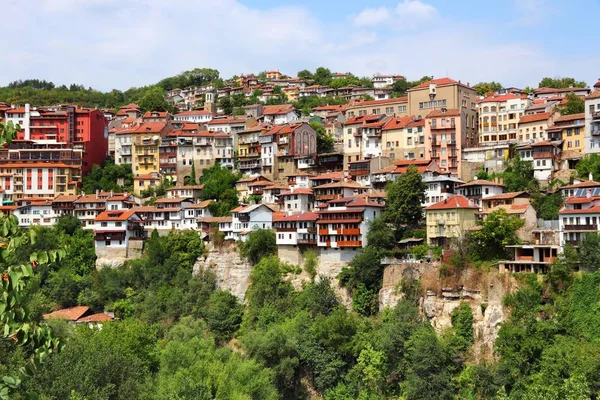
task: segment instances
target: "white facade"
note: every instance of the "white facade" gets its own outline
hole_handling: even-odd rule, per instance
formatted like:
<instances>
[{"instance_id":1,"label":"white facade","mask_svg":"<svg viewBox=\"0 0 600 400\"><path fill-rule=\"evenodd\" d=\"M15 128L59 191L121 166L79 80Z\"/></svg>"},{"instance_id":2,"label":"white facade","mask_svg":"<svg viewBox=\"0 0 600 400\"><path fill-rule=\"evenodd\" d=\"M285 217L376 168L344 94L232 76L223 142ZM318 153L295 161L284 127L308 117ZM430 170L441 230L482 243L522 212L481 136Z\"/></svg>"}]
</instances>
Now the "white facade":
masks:
<instances>
[{"instance_id":1,"label":"white facade","mask_svg":"<svg viewBox=\"0 0 600 400\"><path fill-rule=\"evenodd\" d=\"M600 96L594 96L585 100L585 140L584 138L585 146L585 154L596 153L600 153Z\"/></svg>"},{"instance_id":2,"label":"white facade","mask_svg":"<svg viewBox=\"0 0 600 400\"><path fill-rule=\"evenodd\" d=\"M312 211L314 207L314 197L311 191L305 189L303 190L297 190L292 189L290 192L282 193L280 196L284 203L282 211L295 213L302 212Z\"/></svg>"},{"instance_id":3,"label":"white facade","mask_svg":"<svg viewBox=\"0 0 600 400\"><path fill-rule=\"evenodd\" d=\"M180 113L173 116L174 121L178 121L194 123L207 123L211 121L213 117L213 114L207 111L188 111L186 112Z\"/></svg>"},{"instance_id":4,"label":"white facade","mask_svg":"<svg viewBox=\"0 0 600 400\"><path fill-rule=\"evenodd\" d=\"M14 210L13 214L18 219L20 227L28 227L33 225L46 226L52 226L57 222L58 216L53 209L51 202L47 201L48 202L35 202L32 204L22 206Z\"/></svg>"},{"instance_id":5,"label":"white facade","mask_svg":"<svg viewBox=\"0 0 600 400\"><path fill-rule=\"evenodd\" d=\"M299 119L296 113L292 111L289 112L285 114L265 115L264 116L264 123L279 125L291 123Z\"/></svg>"},{"instance_id":6,"label":"white facade","mask_svg":"<svg viewBox=\"0 0 600 400\"><path fill-rule=\"evenodd\" d=\"M115 134L115 164L119 165L122 164L132 164L132 134L126 133Z\"/></svg>"}]
</instances>

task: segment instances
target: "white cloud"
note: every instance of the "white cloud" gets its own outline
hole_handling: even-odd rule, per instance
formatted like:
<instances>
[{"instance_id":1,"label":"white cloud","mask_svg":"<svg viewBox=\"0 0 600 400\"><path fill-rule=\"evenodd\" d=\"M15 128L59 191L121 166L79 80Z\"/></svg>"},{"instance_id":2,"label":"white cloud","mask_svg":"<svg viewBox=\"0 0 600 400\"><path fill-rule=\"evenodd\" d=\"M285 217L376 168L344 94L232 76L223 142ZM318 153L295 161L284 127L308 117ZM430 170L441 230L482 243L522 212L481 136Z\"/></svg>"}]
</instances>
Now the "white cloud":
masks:
<instances>
[{"instance_id":1,"label":"white cloud","mask_svg":"<svg viewBox=\"0 0 600 400\"><path fill-rule=\"evenodd\" d=\"M7 61L0 70L0 86L17 79L36 78L51 80L58 84L78 83L104 90L121 89L153 83L165 77L197 67L217 68L223 77L274 68L291 75L300 70L325 66L335 71L349 71L362 76L377 72L402 74L414 80L424 75L449 76L473 84L481 80L495 80L511 86L534 84L544 75L576 76L580 79L596 79L595 62L576 63L566 54L554 55L554 50L533 42L513 41L493 36L488 27L465 21L455 22L445 19L436 8L420 0L404 0L394 8L369 8L355 16L321 19L307 8L287 6L259 9L246 6L238 0L203 1L187 0L91 0L94 7L83 6L76 0L44 0L50 5L63 10L48 15L46 10L29 7L28 2L8 0L7 15L19 15L18 24L7 20L11 37L3 55ZM432 19L438 21L425 29L409 29Z\"/></svg>"},{"instance_id":2,"label":"white cloud","mask_svg":"<svg viewBox=\"0 0 600 400\"><path fill-rule=\"evenodd\" d=\"M404 0L403 2L398 4L395 11L398 16L404 19L407 19L412 21L416 20L421 21L426 21L435 18L438 14L437 9L431 5L423 2L419 0Z\"/></svg>"},{"instance_id":3,"label":"white cloud","mask_svg":"<svg viewBox=\"0 0 600 400\"><path fill-rule=\"evenodd\" d=\"M387 22L391 19L392 15L391 11L385 7L381 7L377 8L367 8L365 9L353 18L353 21L356 26L372 26Z\"/></svg>"}]
</instances>

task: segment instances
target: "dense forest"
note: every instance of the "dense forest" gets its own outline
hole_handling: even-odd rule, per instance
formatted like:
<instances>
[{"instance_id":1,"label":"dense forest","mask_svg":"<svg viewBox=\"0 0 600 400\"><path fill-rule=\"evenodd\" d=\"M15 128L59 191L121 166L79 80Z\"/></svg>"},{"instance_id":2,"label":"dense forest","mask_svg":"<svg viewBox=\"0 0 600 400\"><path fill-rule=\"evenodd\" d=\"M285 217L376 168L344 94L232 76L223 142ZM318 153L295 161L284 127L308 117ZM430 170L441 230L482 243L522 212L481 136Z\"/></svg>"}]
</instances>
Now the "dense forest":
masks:
<instances>
[{"instance_id":1,"label":"dense forest","mask_svg":"<svg viewBox=\"0 0 600 400\"><path fill-rule=\"evenodd\" d=\"M469 349L474 340L472 310L465 302L452 313L452 327L439 336L419 311L420 282L403 282L403 299L393 308L380 312L348 311L334 293L332 280L316 277L296 291L285 277L313 267L309 256L305 266L290 266L273 257L275 236L257 230L240 252L255 261L245 304L226 291L216 289L215 276L207 270L192 274L193 263L206 251L203 243L194 232L173 233L160 237L154 232L147 242L144 256L119 268L94 269L93 233L81 229L76 218L63 217L54 228L35 228L35 242L25 241L3 259L3 267L29 262L30 255L64 248L65 255L37 266L25 289L25 304L32 324L41 323L41 315L55 308L84 304L96 311L112 310L119 320L105 324L102 330L49 321L55 336L64 344L61 350L50 355L42 365L11 394L17 400L33 392L47 399L304 399L321 395L326 399L583 399L596 398L600 373L600 324L596 305L600 302L600 274L573 274L566 263L541 280L533 274L519 274L520 289L504 299L512 314L501 329L496 344L496 359L475 363ZM0 341L0 375L14 376L29 361L32 349L16 341ZM369 283L370 278L355 271L351 273L356 283ZM362 268L359 261L349 268Z\"/></svg>"}]
</instances>

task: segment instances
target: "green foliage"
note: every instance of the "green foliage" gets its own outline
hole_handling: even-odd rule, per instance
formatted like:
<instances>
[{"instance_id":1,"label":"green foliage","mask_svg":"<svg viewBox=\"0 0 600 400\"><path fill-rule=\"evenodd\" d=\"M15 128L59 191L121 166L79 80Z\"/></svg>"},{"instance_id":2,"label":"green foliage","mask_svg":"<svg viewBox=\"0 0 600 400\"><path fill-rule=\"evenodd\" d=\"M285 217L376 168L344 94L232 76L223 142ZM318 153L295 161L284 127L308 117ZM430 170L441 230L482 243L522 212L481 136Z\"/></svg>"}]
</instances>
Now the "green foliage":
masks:
<instances>
[{"instance_id":1,"label":"green foliage","mask_svg":"<svg viewBox=\"0 0 600 400\"><path fill-rule=\"evenodd\" d=\"M297 75L298 78L304 80L312 80L313 78L313 74L309 70L305 69L298 72Z\"/></svg>"},{"instance_id":2,"label":"green foliage","mask_svg":"<svg viewBox=\"0 0 600 400\"><path fill-rule=\"evenodd\" d=\"M90 171L83 179L83 183L82 188L84 192L90 194L94 193L98 190L120 192L127 191L132 192L133 188L133 176L132 169L130 164L125 164L115 165L113 159L109 159L104 162L103 166L94 165ZM123 181L123 185L119 185L119 181Z\"/></svg>"},{"instance_id":3,"label":"green foliage","mask_svg":"<svg viewBox=\"0 0 600 400\"><path fill-rule=\"evenodd\" d=\"M407 90L413 87L431 80L434 78L431 76L424 76L420 79L415 81L408 81L404 78L396 81L392 86L393 94L395 97L406 96Z\"/></svg>"},{"instance_id":4,"label":"green foliage","mask_svg":"<svg viewBox=\"0 0 600 400\"><path fill-rule=\"evenodd\" d=\"M428 255L430 251L429 246L423 244L421 245L417 245L411 248L411 253L416 259L420 260L424 260L427 255Z\"/></svg>"},{"instance_id":5,"label":"green foliage","mask_svg":"<svg viewBox=\"0 0 600 400\"><path fill-rule=\"evenodd\" d=\"M234 110L234 105L230 96L225 96L221 98L220 98L218 103L219 107L223 109L223 113L227 115L232 114L233 108Z\"/></svg>"},{"instance_id":6,"label":"green foliage","mask_svg":"<svg viewBox=\"0 0 600 400\"><path fill-rule=\"evenodd\" d=\"M477 224L482 228L469 233L470 240L473 242L473 249L477 256L481 260L487 260L500 259L506 257L505 246L510 245L519 244L520 240L517 235L517 231L524 226L524 221L516 216L510 215L503 209L499 209L488 214L486 218Z\"/></svg>"},{"instance_id":7,"label":"green foliage","mask_svg":"<svg viewBox=\"0 0 600 400\"><path fill-rule=\"evenodd\" d=\"M367 236L367 241L368 245L376 248L383 251L391 249L395 247L396 243L393 231L389 227L384 220L383 217L379 217L370 222L369 226L369 230Z\"/></svg>"},{"instance_id":8,"label":"green foliage","mask_svg":"<svg viewBox=\"0 0 600 400\"><path fill-rule=\"evenodd\" d=\"M461 346L463 350L466 350L469 346L473 344L474 339L473 324L473 313L469 304L465 302L461 302L459 306L452 311L451 316L451 321L456 335L461 341Z\"/></svg>"},{"instance_id":9,"label":"green foliage","mask_svg":"<svg viewBox=\"0 0 600 400\"><path fill-rule=\"evenodd\" d=\"M544 193L536 190L531 193L531 203L537 213L537 217L546 220L557 220L558 218L559 212L563 205L563 199L559 189L553 193Z\"/></svg>"},{"instance_id":10,"label":"green foliage","mask_svg":"<svg viewBox=\"0 0 600 400\"><path fill-rule=\"evenodd\" d=\"M242 319L243 311L242 307L237 298L227 291L217 290L211 294L206 307L203 312L203 315L206 320L208 326L217 340L227 340L231 339L240 326Z\"/></svg>"},{"instance_id":11,"label":"green foliage","mask_svg":"<svg viewBox=\"0 0 600 400\"><path fill-rule=\"evenodd\" d=\"M317 255L315 251L311 249L308 250L303 253L304 259L304 269L309 275L313 282L315 278L317 273L318 260Z\"/></svg>"},{"instance_id":12,"label":"green foliage","mask_svg":"<svg viewBox=\"0 0 600 400\"><path fill-rule=\"evenodd\" d=\"M422 205L424 201L425 184L422 179L421 175L414 166L410 166L405 174L400 175L396 181L387 183L387 196L386 209L383 215L385 221L396 226L396 229L402 225L416 226L422 218L423 214Z\"/></svg>"},{"instance_id":13,"label":"green foliage","mask_svg":"<svg viewBox=\"0 0 600 400\"><path fill-rule=\"evenodd\" d=\"M255 264L264 258L277 254L277 249L275 231L268 229L258 229L249 233L246 242L239 242L240 255L249 259L251 263Z\"/></svg>"},{"instance_id":14,"label":"green foliage","mask_svg":"<svg viewBox=\"0 0 600 400\"><path fill-rule=\"evenodd\" d=\"M587 154L577 163L576 167L577 175L581 178L588 179L589 175L592 174L593 179L597 181L600 180L600 155L596 154Z\"/></svg>"},{"instance_id":15,"label":"green foliage","mask_svg":"<svg viewBox=\"0 0 600 400\"><path fill-rule=\"evenodd\" d=\"M138 101L138 105L143 112L156 111L167 111L172 112L173 110L172 106L166 101L165 96L165 91L157 87L156 87L147 91Z\"/></svg>"},{"instance_id":16,"label":"green foliage","mask_svg":"<svg viewBox=\"0 0 600 400\"><path fill-rule=\"evenodd\" d=\"M316 131L317 135L317 154L327 153L333 151L334 141L333 137L327 133L324 127L321 123L315 122L310 122L310 126Z\"/></svg>"},{"instance_id":17,"label":"green foliage","mask_svg":"<svg viewBox=\"0 0 600 400\"><path fill-rule=\"evenodd\" d=\"M217 164L212 167L203 169L199 184L205 185L201 195L201 200L216 200L216 202L210 204L209 209L213 216L220 216L229 215L231 210L235 208L239 204L237 194L235 187L235 182L240 179L240 175L233 172L227 168Z\"/></svg>"},{"instance_id":18,"label":"green foliage","mask_svg":"<svg viewBox=\"0 0 600 400\"><path fill-rule=\"evenodd\" d=\"M600 268L600 252L598 251L600 248L600 234L596 233L586 233L583 237L583 239L579 245L579 263L581 268L585 271L591 272L596 271Z\"/></svg>"},{"instance_id":19,"label":"green foliage","mask_svg":"<svg viewBox=\"0 0 600 400\"><path fill-rule=\"evenodd\" d=\"M479 96L486 96L495 92L503 89L503 85L498 82L492 81L490 82L481 82L473 86L473 87L476 91Z\"/></svg>"},{"instance_id":20,"label":"green foliage","mask_svg":"<svg viewBox=\"0 0 600 400\"><path fill-rule=\"evenodd\" d=\"M556 88L560 88L579 87L583 88L588 86L584 81L577 81L573 78L567 77L545 77L539 82L538 87L540 88L545 87Z\"/></svg>"},{"instance_id":21,"label":"green foliage","mask_svg":"<svg viewBox=\"0 0 600 400\"><path fill-rule=\"evenodd\" d=\"M477 179L482 180L489 180L490 178L490 174L489 176L488 172L483 169L481 169L476 175Z\"/></svg>"},{"instance_id":22,"label":"green foliage","mask_svg":"<svg viewBox=\"0 0 600 400\"><path fill-rule=\"evenodd\" d=\"M533 189L537 186L537 182L534 178L532 163L528 161L522 161L517 153L513 159L508 162L504 172L500 174L504 179L505 190L508 192L515 192Z\"/></svg>"},{"instance_id":23,"label":"green foliage","mask_svg":"<svg viewBox=\"0 0 600 400\"><path fill-rule=\"evenodd\" d=\"M565 104L559 107L559 111L561 115L567 115L583 113L585 112L585 100L573 93L568 93L565 97L567 100Z\"/></svg>"}]
</instances>

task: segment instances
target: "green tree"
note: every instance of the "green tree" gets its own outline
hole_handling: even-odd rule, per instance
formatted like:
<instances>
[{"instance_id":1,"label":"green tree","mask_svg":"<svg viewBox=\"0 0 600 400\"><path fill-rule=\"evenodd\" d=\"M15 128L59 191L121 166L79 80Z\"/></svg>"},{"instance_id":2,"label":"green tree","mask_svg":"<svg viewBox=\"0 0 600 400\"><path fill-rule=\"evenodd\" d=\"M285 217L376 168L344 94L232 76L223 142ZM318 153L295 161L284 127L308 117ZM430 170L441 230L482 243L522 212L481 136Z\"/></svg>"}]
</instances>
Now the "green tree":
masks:
<instances>
[{"instance_id":1,"label":"green tree","mask_svg":"<svg viewBox=\"0 0 600 400\"><path fill-rule=\"evenodd\" d=\"M313 75L309 70L305 69L298 72L297 75L298 78L306 81L307 80L311 80L313 79Z\"/></svg>"},{"instance_id":2,"label":"green tree","mask_svg":"<svg viewBox=\"0 0 600 400\"><path fill-rule=\"evenodd\" d=\"M145 112L152 111L171 111L171 106L166 100L164 91L157 87L155 87L148 91L139 99L138 104L141 110Z\"/></svg>"},{"instance_id":3,"label":"green tree","mask_svg":"<svg viewBox=\"0 0 600 400\"><path fill-rule=\"evenodd\" d=\"M506 253L505 246L519 244L520 240L517 235L517 231L524 226L524 221L518 217L507 214L506 210L500 209L490 212L485 219L477 222L481 229L470 232L469 236L474 245L473 249L480 260L501 259L507 257Z\"/></svg>"},{"instance_id":4,"label":"green tree","mask_svg":"<svg viewBox=\"0 0 600 400\"><path fill-rule=\"evenodd\" d=\"M239 244L241 255L249 259L251 263L256 264L262 259L276 254L277 250L275 231L268 229L258 229L249 233L246 241Z\"/></svg>"},{"instance_id":5,"label":"green tree","mask_svg":"<svg viewBox=\"0 0 600 400\"><path fill-rule=\"evenodd\" d=\"M600 267L600 252L598 251L600 248L600 234L596 233L586 233L583 238L579 246L579 260L580 266L583 270L588 271L597 271Z\"/></svg>"},{"instance_id":6,"label":"green tree","mask_svg":"<svg viewBox=\"0 0 600 400\"><path fill-rule=\"evenodd\" d=\"M538 218L541 218L545 220L558 220L559 211L563 205L563 199L559 189L553 193L544 193L538 190L534 190L531 195L531 203L537 213Z\"/></svg>"},{"instance_id":7,"label":"green tree","mask_svg":"<svg viewBox=\"0 0 600 400\"><path fill-rule=\"evenodd\" d=\"M481 82L473 86L473 87L476 91L478 95L483 96L490 95L488 94L492 94L495 92L503 89L503 85L498 82L493 81L489 82Z\"/></svg>"},{"instance_id":8,"label":"green tree","mask_svg":"<svg viewBox=\"0 0 600 400\"><path fill-rule=\"evenodd\" d=\"M369 223L369 230L367 234L367 241L368 245L384 251L392 250L395 247L396 243L393 231L389 228L388 224L384 221L383 217L378 217Z\"/></svg>"},{"instance_id":9,"label":"green tree","mask_svg":"<svg viewBox=\"0 0 600 400\"><path fill-rule=\"evenodd\" d=\"M219 101L219 107L223 109L223 113L227 115L233 114L232 113L234 106L232 101L230 97L228 96L223 96Z\"/></svg>"},{"instance_id":10,"label":"green tree","mask_svg":"<svg viewBox=\"0 0 600 400\"><path fill-rule=\"evenodd\" d=\"M581 178L588 179L589 175L592 174L592 178L596 181L600 180L600 155L596 154L587 154L577 163L576 167L577 175Z\"/></svg>"},{"instance_id":11,"label":"green tree","mask_svg":"<svg viewBox=\"0 0 600 400\"><path fill-rule=\"evenodd\" d=\"M205 319L211 331L219 341L225 341L231 339L240 326L242 319L243 309L237 298L228 291L218 290L211 294L207 305L203 313Z\"/></svg>"},{"instance_id":12,"label":"green tree","mask_svg":"<svg viewBox=\"0 0 600 400\"><path fill-rule=\"evenodd\" d=\"M451 316L451 321L456 335L461 341L461 346L462 350L467 350L469 346L473 344L474 339L473 324L473 314L471 308L467 302L461 302L459 306L452 311Z\"/></svg>"},{"instance_id":13,"label":"green tree","mask_svg":"<svg viewBox=\"0 0 600 400\"><path fill-rule=\"evenodd\" d=\"M195 162L192 161L192 164L190 176L186 178L185 184L188 185L196 185L197 179L196 177Z\"/></svg>"},{"instance_id":14,"label":"green tree","mask_svg":"<svg viewBox=\"0 0 600 400\"><path fill-rule=\"evenodd\" d=\"M332 79L332 75L331 71L327 68L322 67L318 67L313 75L314 84L328 86L330 83Z\"/></svg>"},{"instance_id":15,"label":"green tree","mask_svg":"<svg viewBox=\"0 0 600 400\"><path fill-rule=\"evenodd\" d=\"M504 172L502 175L504 179L505 191L510 192L524 191L526 190L533 189L537 186L537 182L534 178L532 163L528 161L521 160L518 154L516 154L513 159L508 162Z\"/></svg>"},{"instance_id":16,"label":"green tree","mask_svg":"<svg viewBox=\"0 0 600 400\"><path fill-rule=\"evenodd\" d=\"M561 115L567 115L585 113L585 100L573 93L568 93L565 98L567 100L565 104L559 107L559 111Z\"/></svg>"},{"instance_id":17,"label":"green tree","mask_svg":"<svg viewBox=\"0 0 600 400\"><path fill-rule=\"evenodd\" d=\"M393 224L397 229L401 226L417 226L421 220L423 215L422 204L424 202L425 184L422 179L421 175L414 166L409 166L407 172L399 176L396 181L387 183L387 196L386 209L383 215L384 221Z\"/></svg>"},{"instance_id":18,"label":"green tree","mask_svg":"<svg viewBox=\"0 0 600 400\"><path fill-rule=\"evenodd\" d=\"M203 169L199 183L204 185L201 195L201 200L215 200L217 201L209 205L209 209L214 216L220 216L229 215L231 210L235 208L239 204L238 199L237 192L235 188L235 182L240 179L240 175L223 166L217 164L212 167Z\"/></svg>"},{"instance_id":19,"label":"green tree","mask_svg":"<svg viewBox=\"0 0 600 400\"><path fill-rule=\"evenodd\" d=\"M540 88L544 87L557 88L581 87L583 88L588 86L584 81L577 81L573 78L567 77L545 77L539 82L538 87Z\"/></svg>"},{"instance_id":20,"label":"green tree","mask_svg":"<svg viewBox=\"0 0 600 400\"><path fill-rule=\"evenodd\" d=\"M333 151L334 142L334 138L326 132L325 128L321 123L312 121L314 122L310 122L310 126L316 131L317 135L317 154L327 153Z\"/></svg>"}]
</instances>

